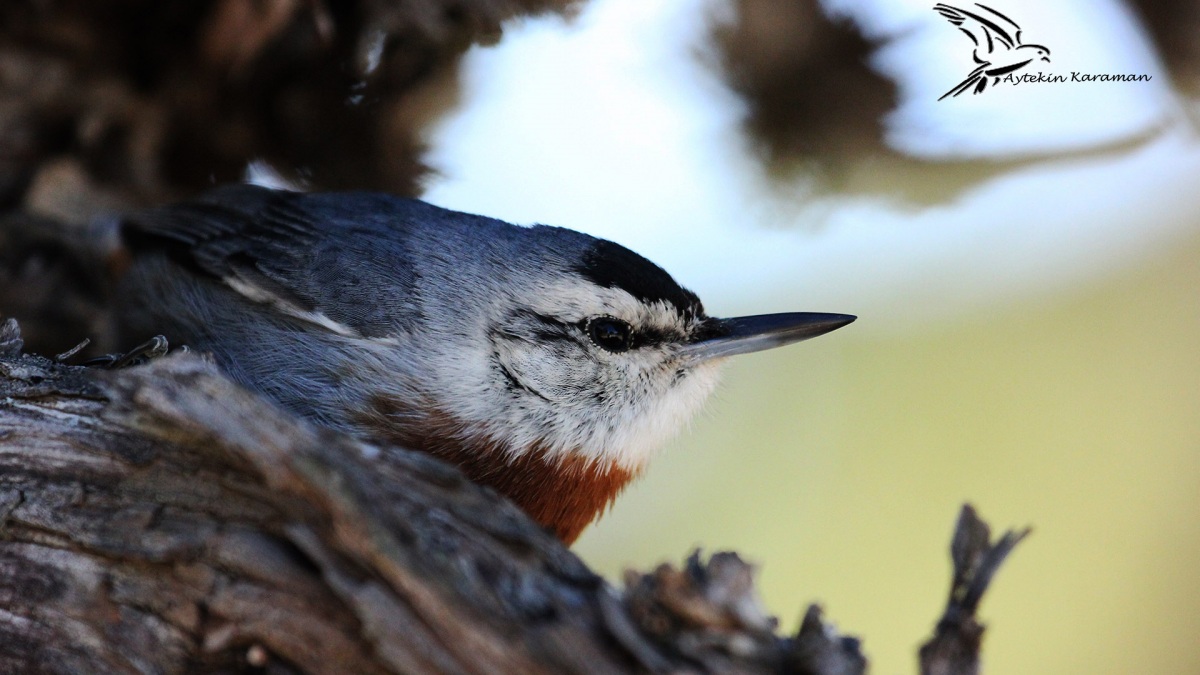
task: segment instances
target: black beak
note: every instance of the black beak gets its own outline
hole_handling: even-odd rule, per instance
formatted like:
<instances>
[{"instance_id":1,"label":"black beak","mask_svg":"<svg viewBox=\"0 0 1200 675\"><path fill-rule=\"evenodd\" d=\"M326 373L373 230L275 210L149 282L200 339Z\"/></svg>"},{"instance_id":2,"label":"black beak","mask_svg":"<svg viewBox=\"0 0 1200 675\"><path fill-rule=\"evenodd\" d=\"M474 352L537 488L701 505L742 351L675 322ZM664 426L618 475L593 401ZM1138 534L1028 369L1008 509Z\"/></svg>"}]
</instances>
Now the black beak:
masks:
<instances>
[{"instance_id":1,"label":"black beak","mask_svg":"<svg viewBox=\"0 0 1200 675\"><path fill-rule=\"evenodd\" d=\"M852 315L820 313L781 313L722 319L707 319L699 336L691 343L683 347L682 354L698 362L718 358L764 350L782 346L823 335L853 322L857 317Z\"/></svg>"}]
</instances>

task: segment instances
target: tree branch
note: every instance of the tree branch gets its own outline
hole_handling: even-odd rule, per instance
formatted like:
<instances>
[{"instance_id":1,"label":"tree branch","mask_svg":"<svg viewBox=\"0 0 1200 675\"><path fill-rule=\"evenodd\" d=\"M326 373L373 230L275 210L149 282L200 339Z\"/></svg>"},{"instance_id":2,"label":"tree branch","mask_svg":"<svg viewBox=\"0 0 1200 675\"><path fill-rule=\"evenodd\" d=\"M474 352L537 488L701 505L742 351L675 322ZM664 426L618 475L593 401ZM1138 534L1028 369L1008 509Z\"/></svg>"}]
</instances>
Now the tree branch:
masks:
<instances>
[{"instance_id":1,"label":"tree branch","mask_svg":"<svg viewBox=\"0 0 1200 675\"><path fill-rule=\"evenodd\" d=\"M865 672L857 639L838 637L811 607L797 636L779 637L753 590L753 569L731 553L691 557L681 570L664 564L649 575L627 573L625 592L617 591L499 495L466 481L456 469L424 454L364 444L338 433L312 428L229 381L202 359L188 355L167 357L142 367L111 371L81 368L20 354L20 334L10 319L0 331L0 655L0 672L231 672L258 666L277 673L569 673L704 672L844 674ZM955 545L973 573L960 573L953 607L968 619L991 573L1019 538L1007 537L998 550Z\"/></svg>"}]
</instances>

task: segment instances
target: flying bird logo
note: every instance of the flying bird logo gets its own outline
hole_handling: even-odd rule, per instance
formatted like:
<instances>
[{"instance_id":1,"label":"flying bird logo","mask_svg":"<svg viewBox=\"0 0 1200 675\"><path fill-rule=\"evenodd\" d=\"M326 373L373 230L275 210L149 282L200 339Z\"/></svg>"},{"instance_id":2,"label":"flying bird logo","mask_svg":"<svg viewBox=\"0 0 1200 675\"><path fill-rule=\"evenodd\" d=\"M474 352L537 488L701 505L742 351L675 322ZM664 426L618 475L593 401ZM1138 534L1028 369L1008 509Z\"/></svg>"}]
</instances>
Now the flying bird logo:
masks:
<instances>
[{"instance_id":1,"label":"flying bird logo","mask_svg":"<svg viewBox=\"0 0 1200 675\"><path fill-rule=\"evenodd\" d=\"M939 101L949 96L956 96L973 89L974 94L982 93L987 87L991 77L993 87L1002 77L1022 69L1035 60L1049 61L1050 50L1045 46L1034 44L1021 44L1021 27L1010 18L992 8L976 3L981 12L963 9L939 3L932 8L968 36L975 45L973 57L978 66L961 82L940 97Z\"/></svg>"}]
</instances>

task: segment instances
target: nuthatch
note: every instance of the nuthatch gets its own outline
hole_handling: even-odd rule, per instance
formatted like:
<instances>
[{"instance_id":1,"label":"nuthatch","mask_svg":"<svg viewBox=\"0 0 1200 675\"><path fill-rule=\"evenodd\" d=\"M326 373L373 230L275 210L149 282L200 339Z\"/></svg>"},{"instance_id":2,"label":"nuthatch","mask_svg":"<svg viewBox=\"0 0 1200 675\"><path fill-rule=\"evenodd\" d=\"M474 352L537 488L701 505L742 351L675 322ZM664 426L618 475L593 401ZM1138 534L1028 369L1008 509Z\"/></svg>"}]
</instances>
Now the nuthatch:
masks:
<instances>
[{"instance_id":1,"label":"nuthatch","mask_svg":"<svg viewBox=\"0 0 1200 675\"><path fill-rule=\"evenodd\" d=\"M124 217L120 223L126 267L116 288L118 336L128 343L158 333L210 354L232 378L312 422L366 439L426 451L459 466L472 481L494 487L568 544L639 474L652 454L694 414L716 385L718 364L729 356L771 348L824 334L855 320L842 314L790 313L723 319L707 317L699 299L659 267L620 245L566 229L541 225L524 227L378 193L305 194L233 185L192 201Z\"/></svg>"}]
</instances>

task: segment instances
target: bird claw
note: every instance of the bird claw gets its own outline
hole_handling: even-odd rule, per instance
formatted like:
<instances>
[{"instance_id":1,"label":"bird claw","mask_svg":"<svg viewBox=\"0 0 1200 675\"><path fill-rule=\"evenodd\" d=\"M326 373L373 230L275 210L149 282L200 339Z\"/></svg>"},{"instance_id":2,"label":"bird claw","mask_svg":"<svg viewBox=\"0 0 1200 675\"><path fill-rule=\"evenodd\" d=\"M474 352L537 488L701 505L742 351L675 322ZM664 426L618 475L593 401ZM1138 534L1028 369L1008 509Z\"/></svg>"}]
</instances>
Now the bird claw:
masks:
<instances>
[{"instance_id":1,"label":"bird claw","mask_svg":"<svg viewBox=\"0 0 1200 675\"><path fill-rule=\"evenodd\" d=\"M97 367L107 369L116 369L143 364L166 355L171 349L165 336L158 335L124 353L110 354L90 359L80 364L86 367ZM181 346L174 351L179 352L189 352L187 346Z\"/></svg>"}]
</instances>

